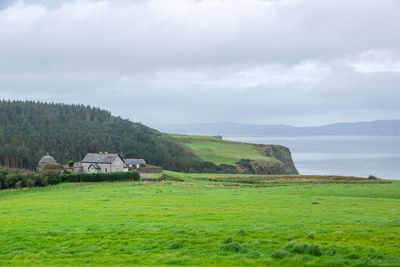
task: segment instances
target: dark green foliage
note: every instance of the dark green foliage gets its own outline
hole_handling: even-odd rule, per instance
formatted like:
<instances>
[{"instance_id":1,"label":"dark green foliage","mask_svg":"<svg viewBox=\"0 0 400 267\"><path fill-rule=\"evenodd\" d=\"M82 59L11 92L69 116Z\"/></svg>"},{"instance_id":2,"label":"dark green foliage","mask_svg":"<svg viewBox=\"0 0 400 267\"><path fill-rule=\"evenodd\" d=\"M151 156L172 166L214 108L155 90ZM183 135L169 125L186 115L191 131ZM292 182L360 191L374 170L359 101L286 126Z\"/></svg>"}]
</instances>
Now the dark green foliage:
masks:
<instances>
[{"instance_id":1,"label":"dark green foliage","mask_svg":"<svg viewBox=\"0 0 400 267\"><path fill-rule=\"evenodd\" d=\"M135 171L130 172L132 173L132 179L135 181L139 181L141 177L140 178L140 173L139 172L134 170Z\"/></svg>"},{"instance_id":2,"label":"dark green foliage","mask_svg":"<svg viewBox=\"0 0 400 267\"><path fill-rule=\"evenodd\" d=\"M85 173L71 174L67 174L59 175L60 178L62 182L94 182L117 181L127 181L131 180L136 181L140 179L140 175L136 172L132 171L133 172L122 172L100 173Z\"/></svg>"},{"instance_id":3,"label":"dark green foliage","mask_svg":"<svg viewBox=\"0 0 400 267\"><path fill-rule=\"evenodd\" d=\"M368 179L374 179L372 180L379 179L377 177L373 175L369 175Z\"/></svg>"},{"instance_id":4,"label":"dark green foliage","mask_svg":"<svg viewBox=\"0 0 400 267\"><path fill-rule=\"evenodd\" d=\"M140 175L137 171L127 172L99 173L90 174L92 173L68 174L61 174L57 171L52 170L48 170L41 173L36 173L24 170L7 169L0 168L0 189L24 188L25 187L41 187L58 184L62 182L92 182L115 181L136 181L140 180Z\"/></svg>"},{"instance_id":5,"label":"dark green foliage","mask_svg":"<svg viewBox=\"0 0 400 267\"><path fill-rule=\"evenodd\" d=\"M46 172L61 172L63 170L63 166L60 164L52 163L48 163L43 167L43 171Z\"/></svg>"},{"instance_id":6,"label":"dark green foliage","mask_svg":"<svg viewBox=\"0 0 400 267\"><path fill-rule=\"evenodd\" d=\"M0 189L24 188L25 187L36 187L52 185L57 184L61 182L61 180L58 173L52 171L48 171L38 174L30 171L22 170L9 169L3 168L5 169L0 169Z\"/></svg>"},{"instance_id":7,"label":"dark green foliage","mask_svg":"<svg viewBox=\"0 0 400 267\"><path fill-rule=\"evenodd\" d=\"M178 171L200 171L204 172L220 170L215 164L202 161L194 155L186 155L183 147L172 138L146 126L118 117L112 116L110 112L97 108L81 105L49 104L26 101L0 101L0 166L12 168L35 168L40 158L48 152L60 163L64 163L68 161L80 161L89 152L107 151L120 154L125 158L144 158L147 163Z\"/></svg>"},{"instance_id":8,"label":"dark green foliage","mask_svg":"<svg viewBox=\"0 0 400 267\"><path fill-rule=\"evenodd\" d=\"M73 161L68 161L68 163L67 163L69 167L73 167L73 166L75 162Z\"/></svg>"}]
</instances>

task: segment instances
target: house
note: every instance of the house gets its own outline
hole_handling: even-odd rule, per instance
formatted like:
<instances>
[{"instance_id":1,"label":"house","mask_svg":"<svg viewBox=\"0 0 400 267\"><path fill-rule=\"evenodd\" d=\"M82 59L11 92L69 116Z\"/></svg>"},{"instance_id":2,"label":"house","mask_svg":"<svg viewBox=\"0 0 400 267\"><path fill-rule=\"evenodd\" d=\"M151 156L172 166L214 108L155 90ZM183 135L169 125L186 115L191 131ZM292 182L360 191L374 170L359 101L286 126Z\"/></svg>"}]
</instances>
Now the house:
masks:
<instances>
[{"instance_id":1,"label":"house","mask_svg":"<svg viewBox=\"0 0 400 267\"><path fill-rule=\"evenodd\" d=\"M125 165L125 167L129 169L129 170L141 168L139 167L145 167L146 165L146 163L144 159L124 159Z\"/></svg>"},{"instance_id":2,"label":"house","mask_svg":"<svg viewBox=\"0 0 400 267\"><path fill-rule=\"evenodd\" d=\"M100 152L98 153L89 153L85 156L81 162L82 166L82 171L85 173L98 173L119 172L128 171L124 166L125 162L119 154L110 154L106 152Z\"/></svg>"},{"instance_id":3,"label":"house","mask_svg":"<svg viewBox=\"0 0 400 267\"><path fill-rule=\"evenodd\" d=\"M46 155L41 158L38 164L37 169L40 172L44 170L44 166L48 164L57 164L57 162L48 152Z\"/></svg>"}]
</instances>

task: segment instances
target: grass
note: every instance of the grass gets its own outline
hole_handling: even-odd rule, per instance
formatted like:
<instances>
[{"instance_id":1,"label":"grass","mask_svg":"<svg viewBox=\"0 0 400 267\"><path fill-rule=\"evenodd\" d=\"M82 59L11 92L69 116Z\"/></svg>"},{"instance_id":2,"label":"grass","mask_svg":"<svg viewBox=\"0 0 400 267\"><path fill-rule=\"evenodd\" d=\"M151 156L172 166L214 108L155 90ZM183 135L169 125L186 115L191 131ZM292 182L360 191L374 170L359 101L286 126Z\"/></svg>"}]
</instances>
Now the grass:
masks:
<instances>
[{"instance_id":1,"label":"grass","mask_svg":"<svg viewBox=\"0 0 400 267\"><path fill-rule=\"evenodd\" d=\"M170 176L184 181L167 181L162 183L144 182L131 182L64 184L43 188L0 191L0 265L17 266L108 265L213 265L218 266L247 265L302 266L400 266L400 183L395 181L391 183L310 183L282 182L272 186L257 182L253 184L219 180L207 181L204 177L232 179L236 175L212 174L185 174L166 172Z\"/></svg>"},{"instance_id":2,"label":"grass","mask_svg":"<svg viewBox=\"0 0 400 267\"><path fill-rule=\"evenodd\" d=\"M261 153L258 145L247 143L228 141L223 140L217 137L207 136L197 136L173 134L172 136L185 146L201 159L207 161L212 162L216 164L227 164L234 165L241 159L250 159L254 160L267 161L271 160L271 157L266 156Z\"/></svg>"}]
</instances>

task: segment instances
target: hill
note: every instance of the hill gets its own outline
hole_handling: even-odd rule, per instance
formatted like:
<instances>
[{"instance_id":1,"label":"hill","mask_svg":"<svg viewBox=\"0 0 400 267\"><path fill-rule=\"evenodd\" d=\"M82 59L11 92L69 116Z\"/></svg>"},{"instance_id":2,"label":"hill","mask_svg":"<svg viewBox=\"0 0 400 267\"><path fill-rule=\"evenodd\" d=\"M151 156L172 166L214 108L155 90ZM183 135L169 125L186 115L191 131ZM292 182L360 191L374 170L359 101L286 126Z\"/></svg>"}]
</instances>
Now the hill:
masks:
<instances>
[{"instance_id":1,"label":"hill","mask_svg":"<svg viewBox=\"0 0 400 267\"><path fill-rule=\"evenodd\" d=\"M377 121L372 121L349 123L338 123L321 126L307 127L296 127L285 125L265 125L245 124L229 122L207 123L177 124L155 126L155 128L161 131L171 133L191 134L212 135L220 135L227 136L231 135L244 136L274 136L278 135L283 136L305 136L328 135L374 135L393 136L400 135L400 120L375 120Z\"/></svg>"},{"instance_id":2,"label":"hill","mask_svg":"<svg viewBox=\"0 0 400 267\"><path fill-rule=\"evenodd\" d=\"M109 112L98 108L81 105L49 104L45 103L14 101L0 101L0 166L16 168L34 168L41 157L48 152L54 156L59 163L65 163L70 160L75 161L81 160L86 153L91 152L105 151L118 153L127 158L144 158L149 164L158 165L170 170L190 172L237 172L238 170L235 162L231 160L224 165L222 161L213 161L212 154L207 158L204 152L187 145L182 138L165 134L141 124L114 116ZM273 160L274 164L265 166L260 171L267 173L284 173L292 168L293 163L291 158L280 163L279 153L274 153L263 158L258 154L238 156L242 153L238 150L236 159L255 160ZM253 162L244 162L249 166L240 168L240 171L252 171L249 164L259 164ZM245 145L238 145L231 142L232 150L239 149ZM274 150L279 151L286 149L277 146ZM283 166L277 170L279 163ZM213 147L208 150L212 153ZM209 141L209 145L215 144ZM224 143L226 148L228 143Z\"/></svg>"},{"instance_id":3,"label":"hill","mask_svg":"<svg viewBox=\"0 0 400 267\"><path fill-rule=\"evenodd\" d=\"M288 148L282 146L272 145L253 144L247 143L227 141L222 140L221 137L178 135L174 134L173 137L178 140L180 144L186 147L190 151L202 160L215 163L228 168L228 170L230 165L233 170L228 172L241 173L260 173L268 174L279 173L296 174L298 173L291 158L291 154Z\"/></svg>"}]
</instances>

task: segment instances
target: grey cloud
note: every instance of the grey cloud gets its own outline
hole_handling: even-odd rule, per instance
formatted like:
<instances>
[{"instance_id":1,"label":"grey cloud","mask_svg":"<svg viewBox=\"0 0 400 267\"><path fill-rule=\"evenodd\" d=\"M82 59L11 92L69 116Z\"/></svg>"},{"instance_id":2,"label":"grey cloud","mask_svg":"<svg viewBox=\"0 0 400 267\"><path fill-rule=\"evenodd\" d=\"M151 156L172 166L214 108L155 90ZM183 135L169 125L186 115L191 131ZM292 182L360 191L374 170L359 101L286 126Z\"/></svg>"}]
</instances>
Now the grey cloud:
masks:
<instances>
[{"instance_id":1,"label":"grey cloud","mask_svg":"<svg viewBox=\"0 0 400 267\"><path fill-rule=\"evenodd\" d=\"M390 64L386 71L365 73L358 71L351 64L367 51L374 50L388 51L394 66L399 61L400 38L398 32L400 3L396 0L356 0L341 2L331 0L277 1L246 0L226 1L159 0L127 1L46 1L33 0L22 2L8 2L0 7L0 92L2 97L17 99L35 99L90 104L107 108L118 114L139 121L155 123L226 120L259 123L284 123L305 124L306 119L312 117L314 123L324 123L330 120L356 120L368 113L371 119L400 115L394 99L399 97L399 72L390 71Z\"/></svg>"}]
</instances>

